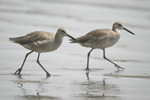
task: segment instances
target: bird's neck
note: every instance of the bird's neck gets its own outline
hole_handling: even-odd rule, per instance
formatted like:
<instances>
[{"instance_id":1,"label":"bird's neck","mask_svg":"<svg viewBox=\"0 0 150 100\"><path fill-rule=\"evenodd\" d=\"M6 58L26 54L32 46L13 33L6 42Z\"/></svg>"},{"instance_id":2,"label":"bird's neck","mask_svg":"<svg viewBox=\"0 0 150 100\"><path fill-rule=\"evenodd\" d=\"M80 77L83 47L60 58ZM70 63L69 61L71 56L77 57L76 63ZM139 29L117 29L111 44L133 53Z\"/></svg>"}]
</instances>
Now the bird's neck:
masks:
<instances>
[{"instance_id":1,"label":"bird's neck","mask_svg":"<svg viewBox=\"0 0 150 100\"><path fill-rule=\"evenodd\" d=\"M115 33L117 29L113 26L112 29Z\"/></svg>"},{"instance_id":2,"label":"bird's neck","mask_svg":"<svg viewBox=\"0 0 150 100\"><path fill-rule=\"evenodd\" d=\"M119 29L117 29L113 27L112 30L118 35L120 35L120 33Z\"/></svg>"},{"instance_id":3,"label":"bird's neck","mask_svg":"<svg viewBox=\"0 0 150 100\"><path fill-rule=\"evenodd\" d=\"M56 33L54 43L59 46L60 46L63 40L63 37L60 35Z\"/></svg>"}]
</instances>

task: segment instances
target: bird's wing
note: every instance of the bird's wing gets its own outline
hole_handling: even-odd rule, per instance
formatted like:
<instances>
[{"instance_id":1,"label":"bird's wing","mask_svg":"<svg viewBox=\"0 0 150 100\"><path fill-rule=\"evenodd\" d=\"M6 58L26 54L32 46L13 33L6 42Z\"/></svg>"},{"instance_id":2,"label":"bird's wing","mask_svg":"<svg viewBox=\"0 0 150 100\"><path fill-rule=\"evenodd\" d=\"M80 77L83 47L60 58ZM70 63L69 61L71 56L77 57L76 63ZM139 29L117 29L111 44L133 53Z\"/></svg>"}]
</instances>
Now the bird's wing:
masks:
<instances>
[{"instance_id":1,"label":"bird's wing","mask_svg":"<svg viewBox=\"0 0 150 100\"><path fill-rule=\"evenodd\" d=\"M81 37L77 38L78 41L82 43L90 42L100 40L106 37L106 34L108 34L106 30L108 29L97 29L95 30L94 30Z\"/></svg>"},{"instance_id":2,"label":"bird's wing","mask_svg":"<svg viewBox=\"0 0 150 100\"><path fill-rule=\"evenodd\" d=\"M24 36L19 37L15 38L10 38L10 41L20 44L27 44L40 41L44 41L48 39L51 40L52 40L55 34L47 32L39 31L34 31L36 32L32 32Z\"/></svg>"}]
</instances>

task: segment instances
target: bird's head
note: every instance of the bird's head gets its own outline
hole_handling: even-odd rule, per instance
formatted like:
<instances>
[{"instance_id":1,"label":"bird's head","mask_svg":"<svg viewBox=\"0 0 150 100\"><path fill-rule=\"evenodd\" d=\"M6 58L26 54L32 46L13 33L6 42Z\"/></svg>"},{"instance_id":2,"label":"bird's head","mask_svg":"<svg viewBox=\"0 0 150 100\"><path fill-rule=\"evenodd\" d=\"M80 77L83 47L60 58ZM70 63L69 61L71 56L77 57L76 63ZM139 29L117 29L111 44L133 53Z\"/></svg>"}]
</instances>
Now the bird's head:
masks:
<instances>
[{"instance_id":1,"label":"bird's head","mask_svg":"<svg viewBox=\"0 0 150 100\"><path fill-rule=\"evenodd\" d=\"M67 29L63 28L59 28L57 31L57 35L58 34L63 37L65 36L69 37L74 40L77 41L75 38L68 34Z\"/></svg>"},{"instance_id":2,"label":"bird's head","mask_svg":"<svg viewBox=\"0 0 150 100\"><path fill-rule=\"evenodd\" d=\"M115 22L113 25L113 29L116 29L121 30L121 29L125 30L130 33L134 35L135 35L135 34L126 28L125 28L121 22Z\"/></svg>"}]
</instances>

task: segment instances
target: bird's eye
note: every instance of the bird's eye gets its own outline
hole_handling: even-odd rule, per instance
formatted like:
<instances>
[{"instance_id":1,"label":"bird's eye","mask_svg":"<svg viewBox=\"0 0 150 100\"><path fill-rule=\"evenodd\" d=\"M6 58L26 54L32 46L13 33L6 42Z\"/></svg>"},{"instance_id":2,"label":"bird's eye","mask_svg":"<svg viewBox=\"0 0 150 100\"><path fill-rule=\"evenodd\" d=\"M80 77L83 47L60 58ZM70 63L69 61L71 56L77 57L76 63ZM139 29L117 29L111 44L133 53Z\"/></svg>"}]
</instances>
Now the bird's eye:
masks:
<instances>
[{"instance_id":1,"label":"bird's eye","mask_svg":"<svg viewBox=\"0 0 150 100\"><path fill-rule=\"evenodd\" d=\"M121 27L123 25L119 24L117 25Z\"/></svg>"},{"instance_id":2,"label":"bird's eye","mask_svg":"<svg viewBox=\"0 0 150 100\"><path fill-rule=\"evenodd\" d=\"M64 33L66 32L64 30L60 30Z\"/></svg>"}]
</instances>

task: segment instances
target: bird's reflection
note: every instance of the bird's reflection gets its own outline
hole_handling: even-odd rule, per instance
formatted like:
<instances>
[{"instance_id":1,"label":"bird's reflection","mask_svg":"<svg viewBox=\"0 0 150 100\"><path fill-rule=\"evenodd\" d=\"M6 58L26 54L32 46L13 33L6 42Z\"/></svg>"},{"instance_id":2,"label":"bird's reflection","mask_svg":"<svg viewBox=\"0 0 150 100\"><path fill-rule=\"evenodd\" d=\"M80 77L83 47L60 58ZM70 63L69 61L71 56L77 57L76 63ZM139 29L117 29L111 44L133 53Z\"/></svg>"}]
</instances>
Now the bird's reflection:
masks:
<instances>
[{"instance_id":1,"label":"bird's reflection","mask_svg":"<svg viewBox=\"0 0 150 100\"><path fill-rule=\"evenodd\" d=\"M87 71L86 74L87 80L90 80L89 75L89 71Z\"/></svg>"},{"instance_id":2,"label":"bird's reflection","mask_svg":"<svg viewBox=\"0 0 150 100\"><path fill-rule=\"evenodd\" d=\"M50 78L46 77L39 80L37 80L39 79L35 80L36 77L28 75L27 76L25 75L21 76L23 75L16 75L18 79L13 82L19 85L18 86L19 90L21 90L20 95L17 96L17 98L21 99L23 98L28 100L29 98L32 99L41 99L39 100L44 99L48 100L55 99L61 99L53 96L45 95L42 94L48 91L47 88L48 90L47 86L49 82L48 79ZM30 79L30 81L28 77L32 77ZM34 93L31 93L32 92Z\"/></svg>"},{"instance_id":3,"label":"bird's reflection","mask_svg":"<svg viewBox=\"0 0 150 100\"><path fill-rule=\"evenodd\" d=\"M15 75L18 79L22 79L22 75L21 74L19 75Z\"/></svg>"},{"instance_id":4,"label":"bird's reflection","mask_svg":"<svg viewBox=\"0 0 150 100\"><path fill-rule=\"evenodd\" d=\"M125 70L117 70L113 73L117 74L124 71Z\"/></svg>"},{"instance_id":5,"label":"bird's reflection","mask_svg":"<svg viewBox=\"0 0 150 100\"><path fill-rule=\"evenodd\" d=\"M120 98L114 95L113 97L113 95L109 96L108 94L110 93L111 95L113 90L113 94L118 94L120 91L117 86L106 81L108 80L108 79L104 77L105 78L95 78L95 76L93 77L94 76L90 76L91 71L90 73L90 71L86 71L85 73L86 77L87 80L81 81L76 81L75 80L74 85L80 86L79 88L82 93L80 93L77 95L75 95L83 99L88 99L86 98L93 99L113 99L117 100L120 99Z\"/></svg>"}]
</instances>

